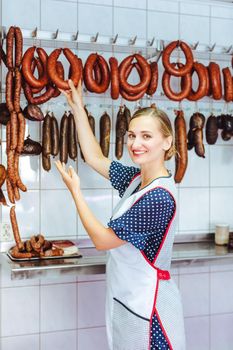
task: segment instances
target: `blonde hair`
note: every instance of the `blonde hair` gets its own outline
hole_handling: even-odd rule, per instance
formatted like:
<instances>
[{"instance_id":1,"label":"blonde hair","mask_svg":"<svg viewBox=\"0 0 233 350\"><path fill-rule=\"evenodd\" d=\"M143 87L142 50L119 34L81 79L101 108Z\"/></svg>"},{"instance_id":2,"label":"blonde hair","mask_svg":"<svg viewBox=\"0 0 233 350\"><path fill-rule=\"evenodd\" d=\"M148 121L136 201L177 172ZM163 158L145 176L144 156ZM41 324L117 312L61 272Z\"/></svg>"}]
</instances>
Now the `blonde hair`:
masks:
<instances>
[{"instance_id":1,"label":"blonde hair","mask_svg":"<svg viewBox=\"0 0 233 350\"><path fill-rule=\"evenodd\" d=\"M131 120L140 117L145 116L149 116L157 119L160 125L160 130L162 134L165 138L171 136L172 136L172 142L171 146L165 153L164 159L167 160L171 159L177 152L175 145L175 140L171 123L166 113L161 110L160 110L155 107L145 107L147 108L142 108L137 110L133 115L131 119Z\"/></svg>"}]
</instances>

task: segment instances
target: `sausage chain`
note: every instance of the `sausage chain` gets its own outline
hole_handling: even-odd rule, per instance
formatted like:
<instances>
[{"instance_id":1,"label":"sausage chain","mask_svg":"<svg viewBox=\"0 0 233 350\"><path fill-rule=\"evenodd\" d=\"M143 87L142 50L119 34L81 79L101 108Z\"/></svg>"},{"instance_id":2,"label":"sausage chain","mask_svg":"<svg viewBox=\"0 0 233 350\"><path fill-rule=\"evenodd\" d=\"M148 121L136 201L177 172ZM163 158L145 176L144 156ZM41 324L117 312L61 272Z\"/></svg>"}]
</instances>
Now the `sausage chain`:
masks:
<instances>
[{"instance_id":1,"label":"sausage chain","mask_svg":"<svg viewBox=\"0 0 233 350\"><path fill-rule=\"evenodd\" d=\"M6 146L7 160L6 183L6 187L9 201L13 204L20 199L20 194L19 189L23 191L27 190L26 186L21 181L19 173L19 158L23 148L25 132L25 119L21 111L20 102L20 98L22 83L22 77L20 68L21 66L23 42L22 33L19 27L11 26L7 34L6 43L6 65L8 69L6 77L6 104L10 114L10 119L6 126ZM21 254L20 252L24 249L24 245L21 240L15 212L15 205L10 210L10 218L16 246L17 254Z\"/></svg>"}]
</instances>

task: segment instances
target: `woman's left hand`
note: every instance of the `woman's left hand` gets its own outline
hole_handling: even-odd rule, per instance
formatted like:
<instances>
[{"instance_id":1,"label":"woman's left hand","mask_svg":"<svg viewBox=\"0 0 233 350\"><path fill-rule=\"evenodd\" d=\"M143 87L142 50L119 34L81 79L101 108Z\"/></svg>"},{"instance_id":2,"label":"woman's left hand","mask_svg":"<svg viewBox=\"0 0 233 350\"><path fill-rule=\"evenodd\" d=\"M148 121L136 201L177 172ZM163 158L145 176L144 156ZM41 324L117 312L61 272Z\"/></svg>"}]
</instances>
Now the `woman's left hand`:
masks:
<instances>
[{"instance_id":1,"label":"woman's left hand","mask_svg":"<svg viewBox=\"0 0 233 350\"><path fill-rule=\"evenodd\" d=\"M66 170L65 164L60 162L60 160L56 160L58 161L55 161L55 164L62 177L63 180L67 187L70 191L73 194L79 190L80 190L80 179L76 172L75 171L72 166L69 166L68 170Z\"/></svg>"}]
</instances>

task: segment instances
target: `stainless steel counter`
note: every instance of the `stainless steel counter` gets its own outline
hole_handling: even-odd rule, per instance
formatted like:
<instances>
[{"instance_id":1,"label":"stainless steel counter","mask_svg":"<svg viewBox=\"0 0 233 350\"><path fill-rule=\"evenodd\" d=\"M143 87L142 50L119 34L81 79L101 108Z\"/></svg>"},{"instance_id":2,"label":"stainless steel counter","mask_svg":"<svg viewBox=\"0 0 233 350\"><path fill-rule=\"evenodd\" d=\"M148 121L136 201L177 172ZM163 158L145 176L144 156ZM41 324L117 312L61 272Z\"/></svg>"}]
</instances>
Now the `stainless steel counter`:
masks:
<instances>
[{"instance_id":1,"label":"stainless steel counter","mask_svg":"<svg viewBox=\"0 0 233 350\"><path fill-rule=\"evenodd\" d=\"M10 270L12 279L22 279L50 277L62 277L68 275L101 274L105 273L105 268L107 257L105 251L97 251L94 247L87 248L82 242L79 249L82 256L81 258L69 258L49 260L13 262L9 258L5 253L1 253L1 263L3 267ZM233 250L229 251L226 246L216 246L213 241L207 242L197 242L180 243L175 243L173 248L172 265L173 268L201 264L201 265L212 264L233 263Z\"/></svg>"}]
</instances>

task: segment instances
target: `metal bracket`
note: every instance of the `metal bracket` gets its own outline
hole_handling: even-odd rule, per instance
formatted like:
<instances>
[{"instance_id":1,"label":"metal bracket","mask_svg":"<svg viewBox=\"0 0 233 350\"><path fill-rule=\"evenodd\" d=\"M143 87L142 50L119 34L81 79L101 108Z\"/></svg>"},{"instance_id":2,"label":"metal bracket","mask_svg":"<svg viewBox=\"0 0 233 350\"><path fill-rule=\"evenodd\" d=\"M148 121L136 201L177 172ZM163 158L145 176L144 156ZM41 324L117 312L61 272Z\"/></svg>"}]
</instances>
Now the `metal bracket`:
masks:
<instances>
[{"instance_id":1,"label":"metal bracket","mask_svg":"<svg viewBox=\"0 0 233 350\"><path fill-rule=\"evenodd\" d=\"M129 45L135 45L137 39L137 35L133 38L129 39Z\"/></svg>"},{"instance_id":2,"label":"metal bracket","mask_svg":"<svg viewBox=\"0 0 233 350\"><path fill-rule=\"evenodd\" d=\"M216 45L216 41L211 47L209 45L208 50L209 52L213 52Z\"/></svg>"},{"instance_id":3,"label":"metal bracket","mask_svg":"<svg viewBox=\"0 0 233 350\"><path fill-rule=\"evenodd\" d=\"M198 40L195 44L191 45L191 48L194 50L196 50L199 44L199 42Z\"/></svg>"},{"instance_id":4,"label":"metal bracket","mask_svg":"<svg viewBox=\"0 0 233 350\"><path fill-rule=\"evenodd\" d=\"M231 45L227 48L224 48L224 52L229 54L231 52L233 45Z\"/></svg>"},{"instance_id":5,"label":"metal bracket","mask_svg":"<svg viewBox=\"0 0 233 350\"><path fill-rule=\"evenodd\" d=\"M96 43L98 39L99 33L98 31L95 36L91 37L91 42L95 42Z\"/></svg>"},{"instance_id":6,"label":"metal bracket","mask_svg":"<svg viewBox=\"0 0 233 350\"><path fill-rule=\"evenodd\" d=\"M147 46L148 46L152 47L154 43L155 39L155 37L153 37L151 41L149 39L147 42Z\"/></svg>"},{"instance_id":7,"label":"metal bracket","mask_svg":"<svg viewBox=\"0 0 233 350\"><path fill-rule=\"evenodd\" d=\"M57 29L55 33L53 35L53 39L57 39L58 37L59 29Z\"/></svg>"},{"instance_id":8,"label":"metal bracket","mask_svg":"<svg viewBox=\"0 0 233 350\"><path fill-rule=\"evenodd\" d=\"M112 44L116 44L118 38L118 34L116 34L115 37L110 39L110 41Z\"/></svg>"},{"instance_id":9,"label":"metal bracket","mask_svg":"<svg viewBox=\"0 0 233 350\"><path fill-rule=\"evenodd\" d=\"M31 34L32 38L37 38L37 36L38 28L36 27L32 32Z\"/></svg>"},{"instance_id":10,"label":"metal bracket","mask_svg":"<svg viewBox=\"0 0 233 350\"><path fill-rule=\"evenodd\" d=\"M77 41L78 39L79 31L77 31L75 35L73 37L73 41Z\"/></svg>"}]
</instances>

